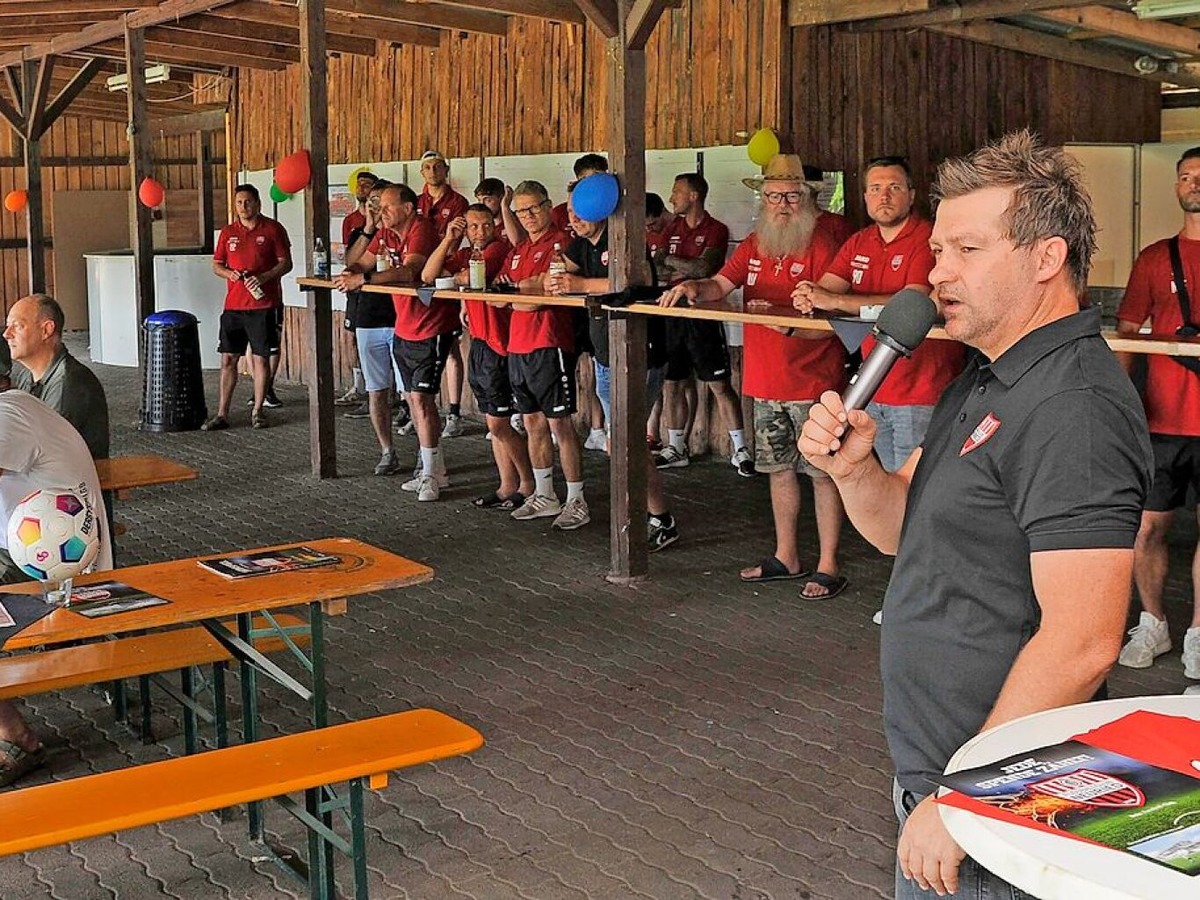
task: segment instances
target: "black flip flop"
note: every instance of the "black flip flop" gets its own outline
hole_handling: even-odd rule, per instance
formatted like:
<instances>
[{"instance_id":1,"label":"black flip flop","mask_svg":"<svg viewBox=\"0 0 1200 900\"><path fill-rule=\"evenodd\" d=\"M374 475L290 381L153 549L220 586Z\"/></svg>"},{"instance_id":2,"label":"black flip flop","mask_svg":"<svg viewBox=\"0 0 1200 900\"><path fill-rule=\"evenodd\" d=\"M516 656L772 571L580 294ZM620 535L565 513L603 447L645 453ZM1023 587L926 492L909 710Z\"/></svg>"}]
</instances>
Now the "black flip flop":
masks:
<instances>
[{"instance_id":1,"label":"black flip flop","mask_svg":"<svg viewBox=\"0 0 1200 900\"><path fill-rule=\"evenodd\" d=\"M521 507L525 502L527 498L519 492L514 492L513 494L499 502L494 508L507 511L512 511Z\"/></svg>"},{"instance_id":2,"label":"black flip flop","mask_svg":"<svg viewBox=\"0 0 1200 900\"><path fill-rule=\"evenodd\" d=\"M800 596L802 600L816 602L823 601L835 598L845 590L849 583L847 578L841 575L833 576L818 571L808 576L807 583L815 584L825 589L827 593L815 596L805 595L802 590Z\"/></svg>"},{"instance_id":3,"label":"black flip flop","mask_svg":"<svg viewBox=\"0 0 1200 900\"><path fill-rule=\"evenodd\" d=\"M812 572L805 570L795 573L790 572L782 562L772 555L765 558L759 563L760 573L757 577L740 576L743 582L752 583L802 579L810 578Z\"/></svg>"},{"instance_id":4,"label":"black flip flop","mask_svg":"<svg viewBox=\"0 0 1200 900\"><path fill-rule=\"evenodd\" d=\"M490 493L476 498L472 502L473 506L480 509L489 509L501 506L505 501L494 491Z\"/></svg>"}]
</instances>

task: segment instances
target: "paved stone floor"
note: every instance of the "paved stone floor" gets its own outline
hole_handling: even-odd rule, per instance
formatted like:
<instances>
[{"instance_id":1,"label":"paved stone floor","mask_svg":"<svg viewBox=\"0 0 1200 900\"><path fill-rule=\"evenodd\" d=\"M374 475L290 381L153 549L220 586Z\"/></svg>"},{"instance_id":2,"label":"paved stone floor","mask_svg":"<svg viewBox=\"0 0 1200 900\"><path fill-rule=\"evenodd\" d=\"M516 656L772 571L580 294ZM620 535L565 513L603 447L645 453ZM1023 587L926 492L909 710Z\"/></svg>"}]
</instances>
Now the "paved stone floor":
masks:
<instances>
[{"instance_id":1,"label":"paved stone floor","mask_svg":"<svg viewBox=\"0 0 1200 900\"><path fill-rule=\"evenodd\" d=\"M156 451L198 467L202 477L193 483L138 491L120 505L120 563L131 564L324 536L352 535L434 566L438 575L429 585L352 599L348 615L331 621L329 684L334 721L424 706L439 708L480 728L488 744L472 756L405 771L367 801L372 898L508 898L874 898L890 896L894 836L888 759L880 725L876 627L870 622L887 580L888 563L846 528L843 557L852 587L828 604L802 602L795 583L755 587L739 584L736 569L761 557L772 546L766 480L741 480L724 460L706 460L666 476L684 538L651 561L652 580L629 589L607 584L607 466L602 455L586 455L592 525L568 535L471 507L468 500L491 487L488 449L479 427L445 445L454 485L438 504L418 504L391 479L370 476L377 455L367 421L337 420L340 478L319 484L310 477L304 388L280 386L285 403L266 432L250 431L241 385L234 429L223 433L149 434L136 430L141 377L133 370L97 367L110 395L114 454ZM206 815L0 860L2 898L263 898L301 896L301 891L246 840L244 815L225 825ZM30 700L26 708L49 747L48 767L29 781L62 779L179 754L182 744L175 710L164 698L155 707L159 744L143 747L113 717L97 692L77 690ZM1119 671L1111 681L1115 695L1177 692L1186 684L1176 652L1148 671ZM269 732L303 728L299 702L267 687L262 705ZM1186 617L1186 567L1177 565L1172 577L1172 627L1178 644ZM281 841L297 847L300 831L277 812L269 822ZM1195 531L1184 522L1173 539L1181 559Z\"/></svg>"}]
</instances>

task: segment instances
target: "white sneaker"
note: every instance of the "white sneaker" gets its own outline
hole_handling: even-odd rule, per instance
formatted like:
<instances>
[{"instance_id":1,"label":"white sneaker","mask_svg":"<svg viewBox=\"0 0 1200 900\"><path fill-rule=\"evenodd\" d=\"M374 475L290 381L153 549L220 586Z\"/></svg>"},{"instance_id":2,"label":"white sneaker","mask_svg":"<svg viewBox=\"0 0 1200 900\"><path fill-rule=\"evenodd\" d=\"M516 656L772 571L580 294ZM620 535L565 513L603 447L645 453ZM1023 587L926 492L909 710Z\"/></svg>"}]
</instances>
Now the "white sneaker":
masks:
<instances>
[{"instance_id":1,"label":"white sneaker","mask_svg":"<svg viewBox=\"0 0 1200 900\"><path fill-rule=\"evenodd\" d=\"M1138 625L1129 630L1130 639L1122 649L1118 660L1121 665L1133 668L1146 668L1152 665L1156 657L1171 650L1171 643L1167 623L1144 611L1140 615ZM1200 643L1196 649L1200 653Z\"/></svg>"},{"instance_id":2,"label":"white sneaker","mask_svg":"<svg viewBox=\"0 0 1200 900\"><path fill-rule=\"evenodd\" d=\"M518 520L527 520L554 516L558 516L562 510L562 505L556 497L539 495L535 494L524 501L523 505L510 513L511 518Z\"/></svg>"},{"instance_id":3,"label":"white sneaker","mask_svg":"<svg viewBox=\"0 0 1200 900\"><path fill-rule=\"evenodd\" d=\"M873 623L880 627L883 623L883 611L884 610L880 609L873 615L872 619Z\"/></svg>"},{"instance_id":4,"label":"white sneaker","mask_svg":"<svg viewBox=\"0 0 1200 900\"><path fill-rule=\"evenodd\" d=\"M367 398L366 394L358 391L355 387L351 386L344 394L334 400L336 406L351 406L365 402Z\"/></svg>"},{"instance_id":5,"label":"white sneaker","mask_svg":"<svg viewBox=\"0 0 1200 900\"><path fill-rule=\"evenodd\" d=\"M448 414L442 431L441 436L445 438L452 438L461 436L464 432L464 428L461 415Z\"/></svg>"},{"instance_id":6,"label":"white sneaker","mask_svg":"<svg viewBox=\"0 0 1200 900\"><path fill-rule=\"evenodd\" d=\"M424 482L428 476L424 476L419 467L411 479L404 482L401 486L402 491L418 493L422 491L424 486ZM450 488L450 480L447 473L443 472L429 479L440 489Z\"/></svg>"},{"instance_id":7,"label":"white sneaker","mask_svg":"<svg viewBox=\"0 0 1200 900\"><path fill-rule=\"evenodd\" d=\"M607 437L604 429L591 429L583 445L585 450L605 452L607 444Z\"/></svg>"},{"instance_id":8,"label":"white sneaker","mask_svg":"<svg viewBox=\"0 0 1200 900\"><path fill-rule=\"evenodd\" d=\"M686 448L681 452L672 445L668 444L654 459L655 466L660 469L669 468L687 467L690 462L690 457L689 452Z\"/></svg>"},{"instance_id":9,"label":"white sneaker","mask_svg":"<svg viewBox=\"0 0 1200 900\"><path fill-rule=\"evenodd\" d=\"M423 476L419 481L419 488L417 491L417 501L423 502L438 501L440 491L438 481L434 477L428 476Z\"/></svg>"},{"instance_id":10,"label":"white sneaker","mask_svg":"<svg viewBox=\"0 0 1200 900\"><path fill-rule=\"evenodd\" d=\"M755 465L750 453L747 449L743 447L734 452L731 458L731 464L737 471L740 476L748 478L754 477L756 473Z\"/></svg>"},{"instance_id":11,"label":"white sneaker","mask_svg":"<svg viewBox=\"0 0 1200 900\"><path fill-rule=\"evenodd\" d=\"M410 417L395 427L395 432L397 435L406 436L415 433L415 423Z\"/></svg>"},{"instance_id":12,"label":"white sneaker","mask_svg":"<svg viewBox=\"0 0 1200 900\"><path fill-rule=\"evenodd\" d=\"M1195 680L1200 680L1200 626L1189 628L1185 633L1182 656L1185 677Z\"/></svg>"},{"instance_id":13,"label":"white sneaker","mask_svg":"<svg viewBox=\"0 0 1200 900\"><path fill-rule=\"evenodd\" d=\"M590 514L586 502L581 496L569 501L563 506L562 510L553 523L553 527L563 530L574 530L590 523Z\"/></svg>"}]
</instances>

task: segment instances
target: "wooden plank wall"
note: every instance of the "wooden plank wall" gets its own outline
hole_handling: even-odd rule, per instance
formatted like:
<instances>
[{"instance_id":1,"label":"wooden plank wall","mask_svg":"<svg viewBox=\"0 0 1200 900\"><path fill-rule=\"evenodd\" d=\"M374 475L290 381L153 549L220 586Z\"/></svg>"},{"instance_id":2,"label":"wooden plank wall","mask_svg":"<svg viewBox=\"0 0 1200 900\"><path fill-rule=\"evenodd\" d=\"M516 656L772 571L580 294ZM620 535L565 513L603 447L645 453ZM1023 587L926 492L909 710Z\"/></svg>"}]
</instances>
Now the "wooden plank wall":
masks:
<instances>
[{"instance_id":1,"label":"wooden plank wall","mask_svg":"<svg viewBox=\"0 0 1200 900\"><path fill-rule=\"evenodd\" d=\"M604 148L607 98L603 37L591 26L570 25L513 16L507 38L444 31L439 47L383 47L376 57L343 56L330 59L330 160L334 163L418 158L424 150L434 146L450 157L568 152ZM648 147L661 148L738 143L738 132L780 123L761 121L770 96L761 66L764 5L778 0L695 0L665 14L648 46ZM293 66L281 72L246 70L240 74L236 91L233 141L236 164L250 170L268 168L300 145L299 111L287 100L298 93L298 69Z\"/></svg>"},{"instance_id":2,"label":"wooden plank wall","mask_svg":"<svg viewBox=\"0 0 1200 900\"><path fill-rule=\"evenodd\" d=\"M938 162L946 157L963 154L1011 130L1029 125L1053 145L1068 142L1152 142L1160 140L1160 105L1158 84L921 31L854 35L833 27L793 28L793 110L790 128L798 152L809 162L847 173L848 212L858 223L863 220L859 169L863 161L879 155L902 154L911 160L922 199Z\"/></svg>"},{"instance_id":3,"label":"wooden plank wall","mask_svg":"<svg viewBox=\"0 0 1200 900\"><path fill-rule=\"evenodd\" d=\"M57 121L42 140L42 157L55 164L44 166L43 183L45 194L46 235L52 245L54 230L49 195L58 190L129 190L128 147L124 123L65 116ZM199 234L195 196L194 135L160 136L155 142L155 175L169 191L166 205L169 241L172 246L197 245ZM0 291L5 311L29 290L26 249L5 247L4 242L25 241L25 215L9 213L0 206ZM11 190L26 186L20 141L10 128L0 129L0 200ZM225 210L225 170L223 164L214 167L218 211ZM53 293L53 247L45 249L48 290Z\"/></svg>"}]
</instances>

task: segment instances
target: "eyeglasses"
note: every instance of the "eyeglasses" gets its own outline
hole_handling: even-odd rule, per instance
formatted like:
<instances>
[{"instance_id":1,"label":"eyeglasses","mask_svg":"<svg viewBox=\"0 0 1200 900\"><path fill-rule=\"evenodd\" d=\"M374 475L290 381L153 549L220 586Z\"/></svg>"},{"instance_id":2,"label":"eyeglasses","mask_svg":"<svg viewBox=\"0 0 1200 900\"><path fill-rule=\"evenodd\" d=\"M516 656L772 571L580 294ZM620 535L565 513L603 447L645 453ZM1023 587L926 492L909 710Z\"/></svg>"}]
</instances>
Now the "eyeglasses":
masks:
<instances>
[{"instance_id":1,"label":"eyeglasses","mask_svg":"<svg viewBox=\"0 0 1200 900\"><path fill-rule=\"evenodd\" d=\"M540 208L549 203L548 199L540 202L532 206L514 209L514 213L518 216L525 217L531 216Z\"/></svg>"},{"instance_id":2,"label":"eyeglasses","mask_svg":"<svg viewBox=\"0 0 1200 900\"><path fill-rule=\"evenodd\" d=\"M776 192L772 191L761 194L766 202L775 205L786 203L791 204L795 204L799 203L805 192L798 191Z\"/></svg>"}]
</instances>

